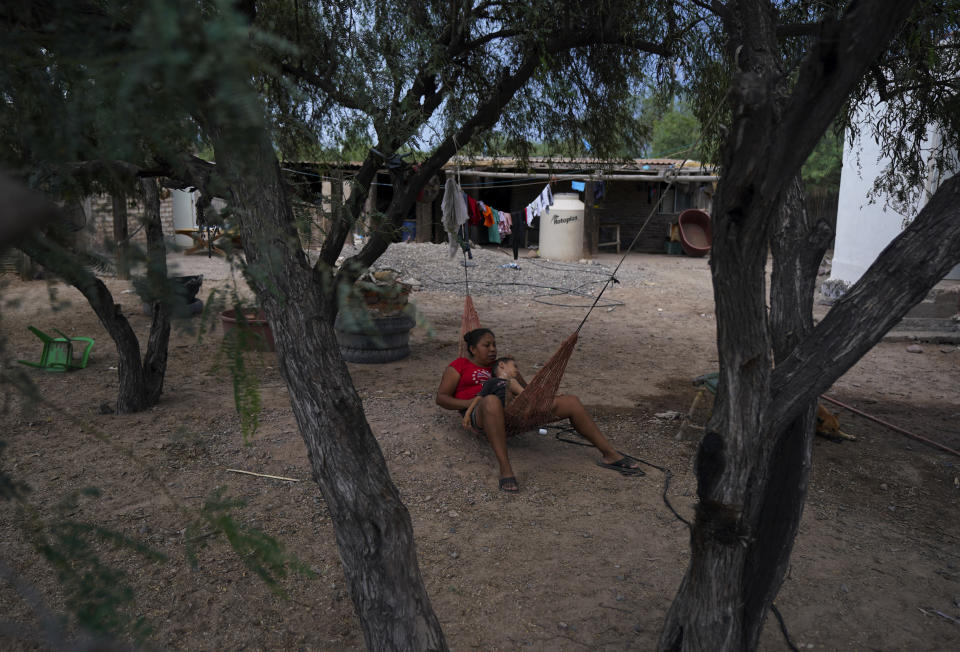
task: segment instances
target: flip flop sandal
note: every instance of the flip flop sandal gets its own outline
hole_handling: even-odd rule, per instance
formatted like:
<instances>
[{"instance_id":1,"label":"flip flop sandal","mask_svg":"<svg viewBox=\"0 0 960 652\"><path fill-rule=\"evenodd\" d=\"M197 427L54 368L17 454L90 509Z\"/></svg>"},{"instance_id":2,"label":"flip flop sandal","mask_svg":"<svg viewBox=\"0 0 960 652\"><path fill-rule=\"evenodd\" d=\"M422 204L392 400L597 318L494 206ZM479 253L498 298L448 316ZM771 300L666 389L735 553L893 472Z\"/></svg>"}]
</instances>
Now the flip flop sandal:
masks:
<instances>
[{"instance_id":1,"label":"flip flop sandal","mask_svg":"<svg viewBox=\"0 0 960 652\"><path fill-rule=\"evenodd\" d=\"M500 478L499 483L499 490L509 493L517 493L519 490L519 486L514 475L513 476Z\"/></svg>"},{"instance_id":2,"label":"flip flop sandal","mask_svg":"<svg viewBox=\"0 0 960 652\"><path fill-rule=\"evenodd\" d=\"M630 462L632 461L636 462L636 459L624 454L622 458L612 463L606 463L602 461L597 461L598 466L616 471L625 476L645 476L645 473L641 469L630 467Z\"/></svg>"}]
</instances>

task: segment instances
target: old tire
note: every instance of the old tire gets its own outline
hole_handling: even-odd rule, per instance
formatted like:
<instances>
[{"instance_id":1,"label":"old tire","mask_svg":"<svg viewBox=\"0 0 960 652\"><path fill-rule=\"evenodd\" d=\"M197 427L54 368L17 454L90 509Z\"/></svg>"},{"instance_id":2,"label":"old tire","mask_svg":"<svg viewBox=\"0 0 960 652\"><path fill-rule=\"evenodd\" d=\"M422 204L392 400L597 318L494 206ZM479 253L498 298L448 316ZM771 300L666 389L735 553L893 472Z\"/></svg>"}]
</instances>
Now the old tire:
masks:
<instances>
[{"instance_id":1,"label":"old tire","mask_svg":"<svg viewBox=\"0 0 960 652\"><path fill-rule=\"evenodd\" d=\"M376 364L390 362L405 358L410 354L409 341L409 333L415 324L414 320L405 314L401 313L371 320L372 323L361 324L358 320L338 316L334 326L341 354L344 360L357 363Z\"/></svg>"}]
</instances>

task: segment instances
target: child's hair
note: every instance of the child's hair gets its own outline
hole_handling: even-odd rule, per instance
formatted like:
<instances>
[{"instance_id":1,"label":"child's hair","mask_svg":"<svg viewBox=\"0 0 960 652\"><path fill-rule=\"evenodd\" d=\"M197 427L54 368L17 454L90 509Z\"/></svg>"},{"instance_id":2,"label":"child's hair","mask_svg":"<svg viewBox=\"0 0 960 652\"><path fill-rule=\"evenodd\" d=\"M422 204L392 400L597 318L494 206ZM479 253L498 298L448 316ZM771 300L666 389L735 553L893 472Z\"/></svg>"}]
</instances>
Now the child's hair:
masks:
<instances>
[{"instance_id":1,"label":"child's hair","mask_svg":"<svg viewBox=\"0 0 960 652\"><path fill-rule=\"evenodd\" d=\"M511 362L515 362L515 358L512 356L504 356L495 360L493 367L494 370L498 369L501 363Z\"/></svg>"},{"instance_id":2,"label":"child's hair","mask_svg":"<svg viewBox=\"0 0 960 652\"><path fill-rule=\"evenodd\" d=\"M469 349L476 346L479 341L484 335L489 334L493 335L493 333L490 329L484 328L478 328L465 333L463 337Z\"/></svg>"}]
</instances>

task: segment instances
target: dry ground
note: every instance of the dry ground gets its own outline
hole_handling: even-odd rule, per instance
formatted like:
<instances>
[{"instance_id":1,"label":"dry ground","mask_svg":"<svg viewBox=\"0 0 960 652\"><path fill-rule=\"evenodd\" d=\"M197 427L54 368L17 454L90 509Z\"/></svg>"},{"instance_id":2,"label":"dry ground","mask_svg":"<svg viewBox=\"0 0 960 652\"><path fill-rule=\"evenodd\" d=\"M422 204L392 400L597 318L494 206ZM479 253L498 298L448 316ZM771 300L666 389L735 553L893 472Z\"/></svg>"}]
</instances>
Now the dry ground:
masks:
<instances>
[{"instance_id":1,"label":"dry ground","mask_svg":"<svg viewBox=\"0 0 960 652\"><path fill-rule=\"evenodd\" d=\"M172 337L166 386L161 406L138 415L100 415L99 407L116 399L116 351L77 291L57 286L57 300L71 304L53 313L46 283L9 281L3 289L2 325L8 358L37 358L40 346L25 327L59 328L98 339L90 367L70 374L29 372L49 404L25 411L21 397L12 394L2 418L3 470L31 486L30 499L45 518L67 493L89 485L101 488L101 498L82 501L72 516L129 534L170 555L165 564L105 551L136 588L137 606L155 630L151 641L162 648L351 650L363 647L323 500L314 484L273 353L256 354L264 408L260 430L247 446L242 441L228 373L217 361L218 330L199 342L195 333L179 329ZM496 467L486 445L459 427L459 418L438 408L432 400L443 367L454 358L462 297L455 293L419 292L412 298L435 333L419 326L412 334L412 356L392 364L349 367L375 433L413 520L422 574L452 650L650 650L688 560L687 531L660 500L665 476L651 467L643 478L625 478L595 465L596 453L533 433L510 444L522 492L514 496L497 491ZM802 650L956 650L960 624L937 614L960 619L960 460L842 411L842 428L860 439L854 444L816 440L812 485L790 569L777 603ZM642 288L614 287L607 295L625 305L596 311L583 332L561 391L578 394L619 449L674 472L668 499L687 518L694 508L693 444L675 439L678 423L654 416L667 410L686 411L695 392L689 380L716 367L712 294L706 259L633 255L627 261L645 272ZM955 346L925 344L923 354L907 352L905 343L881 343L830 391L840 400L948 446L960 449L960 350ZM283 541L318 576L285 578L286 600L273 595L222 542L214 541L201 552L199 568L191 571L184 557L185 516L178 507L195 508L218 486L247 503L236 515ZM584 310L484 295L476 300L481 320L495 328L501 351L515 354L523 371L530 373L579 322ZM51 568L29 549L9 503L0 505L0 558L57 610L64 601ZM0 586L3 619L36 627L37 617L27 601L6 582ZM176 256L183 272L202 270L207 276L201 295L230 282L219 262ZM127 282L110 280L111 289L142 337L149 327ZM772 617L762 637L762 650L787 649ZM34 646L0 629L2 649L30 649ZM229 473L240 469L301 479L296 483ZM109 445L88 434L92 426L109 435Z\"/></svg>"}]
</instances>

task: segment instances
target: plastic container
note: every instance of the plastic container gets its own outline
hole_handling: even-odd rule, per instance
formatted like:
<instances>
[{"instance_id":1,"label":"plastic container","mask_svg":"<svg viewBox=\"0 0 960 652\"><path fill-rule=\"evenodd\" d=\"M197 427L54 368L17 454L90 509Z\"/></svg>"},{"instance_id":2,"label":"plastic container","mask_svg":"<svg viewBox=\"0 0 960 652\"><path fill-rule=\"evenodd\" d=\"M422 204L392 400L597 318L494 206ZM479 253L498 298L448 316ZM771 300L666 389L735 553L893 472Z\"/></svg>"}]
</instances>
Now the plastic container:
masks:
<instances>
[{"instance_id":1,"label":"plastic container","mask_svg":"<svg viewBox=\"0 0 960 652\"><path fill-rule=\"evenodd\" d=\"M275 351L275 344L271 329L264 313L256 310L246 310L240 318L234 308L221 312L221 319L224 331L224 337L236 338L238 345L245 350L256 351Z\"/></svg>"},{"instance_id":2,"label":"plastic container","mask_svg":"<svg viewBox=\"0 0 960 652\"><path fill-rule=\"evenodd\" d=\"M554 195L554 204L547 213L541 214L540 221L540 234L539 249L541 257L555 260L574 261L580 260L583 256L584 208L584 204L576 193L559 193Z\"/></svg>"}]
</instances>

